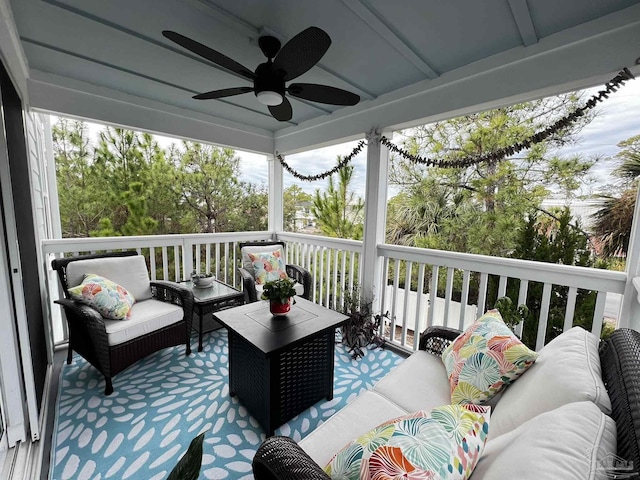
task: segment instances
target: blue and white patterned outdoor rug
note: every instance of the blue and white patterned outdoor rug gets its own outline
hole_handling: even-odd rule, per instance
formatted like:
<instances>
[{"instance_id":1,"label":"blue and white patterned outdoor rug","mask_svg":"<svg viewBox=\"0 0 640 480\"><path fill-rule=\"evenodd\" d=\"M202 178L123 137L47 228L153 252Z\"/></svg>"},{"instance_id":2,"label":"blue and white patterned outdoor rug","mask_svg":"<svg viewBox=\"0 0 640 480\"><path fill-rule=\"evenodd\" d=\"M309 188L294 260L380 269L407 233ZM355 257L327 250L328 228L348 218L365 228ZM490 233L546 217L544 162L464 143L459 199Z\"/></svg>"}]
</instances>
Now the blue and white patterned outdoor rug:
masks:
<instances>
[{"instance_id":1,"label":"blue and white patterned outdoor rug","mask_svg":"<svg viewBox=\"0 0 640 480\"><path fill-rule=\"evenodd\" d=\"M72 479L131 479L160 480L166 478L193 438L206 431L200 479L252 479L251 464L254 453L265 437L262 429L237 398L229 396L227 333L222 329L206 335L204 351L184 356L184 346L165 349L140 361L115 377L113 394L105 398L103 377L81 357L74 355L72 365L63 365L56 413L49 478L53 480ZM322 400L278 429L275 435L287 435L298 441L366 389L370 389L377 381L402 361L402 357L388 350L369 351L365 358L353 361L341 344L337 344L335 358L334 399L330 401Z\"/></svg>"}]
</instances>

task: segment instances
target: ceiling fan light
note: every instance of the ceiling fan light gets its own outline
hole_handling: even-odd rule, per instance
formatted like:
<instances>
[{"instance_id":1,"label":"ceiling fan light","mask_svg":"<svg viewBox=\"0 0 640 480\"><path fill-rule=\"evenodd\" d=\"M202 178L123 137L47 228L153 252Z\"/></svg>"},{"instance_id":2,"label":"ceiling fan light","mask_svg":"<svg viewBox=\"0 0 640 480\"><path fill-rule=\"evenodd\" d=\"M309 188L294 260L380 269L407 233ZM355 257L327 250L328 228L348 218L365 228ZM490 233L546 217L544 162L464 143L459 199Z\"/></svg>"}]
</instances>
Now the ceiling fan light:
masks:
<instances>
[{"instance_id":1,"label":"ceiling fan light","mask_svg":"<svg viewBox=\"0 0 640 480\"><path fill-rule=\"evenodd\" d=\"M259 102L267 106L274 106L279 105L283 102L284 98L280 93L273 91L267 91L256 92L258 93L256 95Z\"/></svg>"}]
</instances>

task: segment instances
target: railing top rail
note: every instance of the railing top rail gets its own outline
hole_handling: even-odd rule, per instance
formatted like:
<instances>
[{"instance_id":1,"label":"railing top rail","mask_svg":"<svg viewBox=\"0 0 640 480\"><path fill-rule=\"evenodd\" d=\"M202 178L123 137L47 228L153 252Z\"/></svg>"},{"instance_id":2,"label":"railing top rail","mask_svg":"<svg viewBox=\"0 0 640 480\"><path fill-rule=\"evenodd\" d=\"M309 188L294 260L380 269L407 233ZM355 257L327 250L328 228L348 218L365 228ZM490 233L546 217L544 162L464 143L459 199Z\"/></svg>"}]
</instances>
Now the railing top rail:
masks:
<instances>
[{"instance_id":1,"label":"railing top rail","mask_svg":"<svg viewBox=\"0 0 640 480\"><path fill-rule=\"evenodd\" d=\"M585 267L562 265L524 260L428 249L384 244L380 244L378 248L378 255L396 259L473 271L539 282L591 290L605 291L615 293L624 293L627 273Z\"/></svg>"},{"instance_id":2,"label":"railing top rail","mask_svg":"<svg viewBox=\"0 0 640 480\"><path fill-rule=\"evenodd\" d=\"M80 251L109 250L127 248L141 248L171 246L180 245L184 242L195 244L200 243L214 243L269 239L273 238L273 233L266 231L256 232L234 232L190 234L151 235L145 236L105 237L77 238L49 239L41 241L43 254L68 253Z\"/></svg>"},{"instance_id":3,"label":"railing top rail","mask_svg":"<svg viewBox=\"0 0 640 480\"><path fill-rule=\"evenodd\" d=\"M287 232L276 232L278 240L304 243L331 248L362 253L363 243L362 241L321 236L306 234Z\"/></svg>"}]
</instances>

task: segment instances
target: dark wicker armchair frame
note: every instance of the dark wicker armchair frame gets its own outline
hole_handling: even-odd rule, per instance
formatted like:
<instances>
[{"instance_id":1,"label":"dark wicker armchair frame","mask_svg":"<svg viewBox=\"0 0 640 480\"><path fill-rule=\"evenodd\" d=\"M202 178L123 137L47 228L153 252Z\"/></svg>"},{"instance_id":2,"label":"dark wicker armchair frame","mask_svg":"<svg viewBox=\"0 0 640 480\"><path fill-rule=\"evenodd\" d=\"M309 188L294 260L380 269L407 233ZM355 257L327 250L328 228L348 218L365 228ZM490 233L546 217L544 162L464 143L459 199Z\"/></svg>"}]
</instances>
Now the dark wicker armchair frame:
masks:
<instances>
[{"instance_id":1,"label":"dark wicker armchair frame","mask_svg":"<svg viewBox=\"0 0 640 480\"><path fill-rule=\"evenodd\" d=\"M105 376L105 395L110 395L113 391L112 378L129 366L148 355L161 349L182 344L186 346L186 355L191 354L190 339L193 311L193 293L177 283L162 281L151 281L152 298L179 305L183 308L184 316L181 321L115 346L109 346L103 317L95 310L70 298L67 282L67 265L75 261L101 258L135 256L138 252L128 251L60 258L52 260L52 266L57 272L66 298L54 302L63 306L67 320L69 336L67 363L71 363L73 350L79 354Z\"/></svg>"},{"instance_id":2,"label":"dark wicker armchair frame","mask_svg":"<svg viewBox=\"0 0 640 480\"><path fill-rule=\"evenodd\" d=\"M309 300L311 294L312 278L310 272L306 269L300 266L291 264L286 264L286 271L288 276L304 287L302 298ZM245 297L245 303L250 303L258 301L255 285L255 278L244 268L239 266L238 270L241 276L243 284L243 289ZM239 244L240 249L246 246L269 246L280 245L286 252L286 246L284 242L274 241L264 241L262 242L247 242Z\"/></svg>"},{"instance_id":3,"label":"dark wicker armchair frame","mask_svg":"<svg viewBox=\"0 0 640 480\"><path fill-rule=\"evenodd\" d=\"M601 343L600 350L602 377L610 397L612 405L612 415L617 427L617 455L623 459L631 462L636 473L640 471L640 332L627 329L619 329L614 332L610 339ZM294 480L326 480L331 478L290 437L274 436L266 439L255 454L252 465L255 480L289 479ZM426 330L421 337L420 348L439 356L444 350L461 332L455 329L432 327ZM628 475L630 471L626 470L620 474ZM632 478L629 476L621 476L615 478ZM335 445L337 451L342 445Z\"/></svg>"}]
</instances>

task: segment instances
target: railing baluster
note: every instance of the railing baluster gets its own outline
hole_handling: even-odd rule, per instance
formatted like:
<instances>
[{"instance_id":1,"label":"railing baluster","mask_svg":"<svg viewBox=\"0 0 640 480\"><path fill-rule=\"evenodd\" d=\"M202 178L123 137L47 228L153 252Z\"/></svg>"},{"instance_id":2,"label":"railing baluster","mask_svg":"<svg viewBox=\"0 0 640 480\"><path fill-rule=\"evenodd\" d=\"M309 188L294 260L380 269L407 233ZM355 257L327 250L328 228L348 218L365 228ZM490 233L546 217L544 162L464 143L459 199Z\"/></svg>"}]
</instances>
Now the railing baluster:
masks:
<instances>
[{"instance_id":1,"label":"railing baluster","mask_svg":"<svg viewBox=\"0 0 640 480\"><path fill-rule=\"evenodd\" d=\"M572 328L575 311L576 300L577 296L577 287L570 287L568 291L567 302L565 313L565 318L563 327L563 331L566 331Z\"/></svg>"},{"instance_id":2,"label":"railing baluster","mask_svg":"<svg viewBox=\"0 0 640 480\"><path fill-rule=\"evenodd\" d=\"M313 301L320 304L322 302L317 300L318 298L322 299L321 298L322 292L322 286L321 284L322 280L319 274L318 269L318 251L322 248L314 245L313 258L313 272L314 282L313 297ZM318 297L316 295L317 290L319 285L319 297Z\"/></svg>"},{"instance_id":3,"label":"railing baluster","mask_svg":"<svg viewBox=\"0 0 640 480\"><path fill-rule=\"evenodd\" d=\"M506 296L507 282L507 277L505 276L500 276L499 281L498 293L497 298L503 297Z\"/></svg>"},{"instance_id":4,"label":"railing baluster","mask_svg":"<svg viewBox=\"0 0 640 480\"><path fill-rule=\"evenodd\" d=\"M400 260L394 258L394 279L392 295L392 306L390 332L390 340L393 341L395 340L395 327L396 323L397 311L396 307L398 302L397 301L399 286L399 282Z\"/></svg>"},{"instance_id":5,"label":"railing baluster","mask_svg":"<svg viewBox=\"0 0 640 480\"><path fill-rule=\"evenodd\" d=\"M325 252L326 260L325 258L326 268L326 281L325 306L330 308L331 287L330 282L332 277L331 270L331 249L326 249Z\"/></svg>"},{"instance_id":6,"label":"railing baluster","mask_svg":"<svg viewBox=\"0 0 640 480\"><path fill-rule=\"evenodd\" d=\"M167 247L163 245L162 250L163 270L163 280L169 280L168 271L168 256Z\"/></svg>"},{"instance_id":7,"label":"railing baluster","mask_svg":"<svg viewBox=\"0 0 640 480\"><path fill-rule=\"evenodd\" d=\"M174 244L174 250L175 272L175 276L174 278L176 282L181 281L180 264L181 264L180 259L180 250L177 245L176 247Z\"/></svg>"},{"instance_id":8,"label":"railing baluster","mask_svg":"<svg viewBox=\"0 0 640 480\"><path fill-rule=\"evenodd\" d=\"M437 293L438 285L439 265L433 265L432 270L432 276L430 288L430 302L429 309L427 326L430 327L434 325L434 320L436 305Z\"/></svg>"},{"instance_id":9,"label":"railing baluster","mask_svg":"<svg viewBox=\"0 0 640 480\"><path fill-rule=\"evenodd\" d=\"M412 292L411 287L411 282L413 262L406 262L405 266L406 272L405 278L404 293L403 319L402 323L401 344L404 348L406 345L407 336L409 313L409 300Z\"/></svg>"},{"instance_id":10,"label":"railing baluster","mask_svg":"<svg viewBox=\"0 0 640 480\"><path fill-rule=\"evenodd\" d=\"M346 251L342 250L341 253L341 268L340 283L341 301L340 305L342 311L344 309L345 286L347 274L346 267Z\"/></svg>"},{"instance_id":11,"label":"railing baluster","mask_svg":"<svg viewBox=\"0 0 640 480\"><path fill-rule=\"evenodd\" d=\"M195 251L195 261L194 270L199 273L205 273L209 271L208 265L205 265L205 270L201 272L201 267L202 259L201 261L202 254L201 250L203 246L199 243L195 243L194 245Z\"/></svg>"},{"instance_id":12,"label":"railing baluster","mask_svg":"<svg viewBox=\"0 0 640 480\"><path fill-rule=\"evenodd\" d=\"M385 257L383 261L381 284L380 309L385 312L391 310L389 306L386 305L387 295L388 274L389 264L389 258Z\"/></svg>"},{"instance_id":13,"label":"railing baluster","mask_svg":"<svg viewBox=\"0 0 640 480\"><path fill-rule=\"evenodd\" d=\"M445 287L445 299L443 321L445 326L449 326L449 321L451 301L453 286L453 279L454 269L448 266Z\"/></svg>"},{"instance_id":14,"label":"railing baluster","mask_svg":"<svg viewBox=\"0 0 640 480\"><path fill-rule=\"evenodd\" d=\"M218 278L220 274L220 245L219 243L215 243L215 266L214 273Z\"/></svg>"},{"instance_id":15,"label":"railing baluster","mask_svg":"<svg viewBox=\"0 0 640 480\"><path fill-rule=\"evenodd\" d=\"M228 242L224 242L224 283L228 284L229 268L229 261L228 263L229 255L229 246Z\"/></svg>"},{"instance_id":16,"label":"railing baluster","mask_svg":"<svg viewBox=\"0 0 640 480\"><path fill-rule=\"evenodd\" d=\"M206 272L211 272L215 274L216 273L212 272L211 265L211 244L212 243L208 242L205 245L205 264Z\"/></svg>"},{"instance_id":17,"label":"railing baluster","mask_svg":"<svg viewBox=\"0 0 640 480\"><path fill-rule=\"evenodd\" d=\"M421 318L422 316L422 303L424 286L425 274L425 264L421 263L419 264L418 281L416 293L416 307L414 328L414 332L413 349L418 350L420 335L422 332Z\"/></svg>"},{"instance_id":18,"label":"railing baluster","mask_svg":"<svg viewBox=\"0 0 640 480\"><path fill-rule=\"evenodd\" d=\"M606 300L607 293L603 291L598 291L597 295L591 332L597 337L600 338L602 331L604 312Z\"/></svg>"},{"instance_id":19,"label":"railing baluster","mask_svg":"<svg viewBox=\"0 0 640 480\"><path fill-rule=\"evenodd\" d=\"M338 250L334 248L333 252L334 256L333 263L333 278L332 284L333 303L332 308L337 310L339 309L338 294Z\"/></svg>"},{"instance_id":20,"label":"railing baluster","mask_svg":"<svg viewBox=\"0 0 640 480\"><path fill-rule=\"evenodd\" d=\"M552 289L552 284L548 283L545 283L543 289L540 314L538 325L538 328L536 344L536 350L540 350L544 345L546 336L546 332L548 321L548 317L550 305L550 301Z\"/></svg>"},{"instance_id":21,"label":"railing baluster","mask_svg":"<svg viewBox=\"0 0 640 480\"><path fill-rule=\"evenodd\" d=\"M349 290L353 295L354 283L354 279L355 261L355 257L356 253L352 251L351 253L350 251L350 258L349 279Z\"/></svg>"},{"instance_id":22,"label":"railing baluster","mask_svg":"<svg viewBox=\"0 0 640 480\"><path fill-rule=\"evenodd\" d=\"M460 309L458 328L460 330L465 330L466 308L468 303L470 280L470 271L466 269L463 273L463 280L461 296Z\"/></svg>"},{"instance_id":23,"label":"railing baluster","mask_svg":"<svg viewBox=\"0 0 640 480\"><path fill-rule=\"evenodd\" d=\"M479 317L485 313L486 299L487 294L488 274L484 272L480 274L480 282L478 298L478 306L477 317Z\"/></svg>"},{"instance_id":24,"label":"railing baluster","mask_svg":"<svg viewBox=\"0 0 640 480\"><path fill-rule=\"evenodd\" d=\"M520 283L518 299L518 305L526 305L527 296L528 292L528 280L520 280ZM522 338L524 326L524 321L521 321L516 327L515 333L521 338Z\"/></svg>"},{"instance_id":25,"label":"railing baluster","mask_svg":"<svg viewBox=\"0 0 640 480\"><path fill-rule=\"evenodd\" d=\"M151 279L154 281L157 280L156 265L155 252L155 248L150 246L149 261L151 275Z\"/></svg>"}]
</instances>

